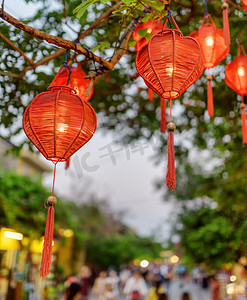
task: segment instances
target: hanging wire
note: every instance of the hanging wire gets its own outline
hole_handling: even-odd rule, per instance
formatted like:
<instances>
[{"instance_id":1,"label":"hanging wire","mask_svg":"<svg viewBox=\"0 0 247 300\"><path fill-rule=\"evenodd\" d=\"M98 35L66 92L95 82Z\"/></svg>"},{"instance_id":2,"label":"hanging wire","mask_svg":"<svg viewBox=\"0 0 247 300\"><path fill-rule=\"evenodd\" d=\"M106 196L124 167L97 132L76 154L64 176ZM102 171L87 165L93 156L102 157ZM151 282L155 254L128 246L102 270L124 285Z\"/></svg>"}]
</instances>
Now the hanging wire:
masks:
<instances>
[{"instance_id":1,"label":"hanging wire","mask_svg":"<svg viewBox=\"0 0 247 300\"><path fill-rule=\"evenodd\" d=\"M70 80L70 75L71 77L72 70L70 66L68 66L67 61L68 55L68 51L69 51L67 48L66 52L64 64L64 67L66 67L70 70L69 73L67 83L66 85L68 85Z\"/></svg>"},{"instance_id":2,"label":"hanging wire","mask_svg":"<svg viewBox=\"0 0 247 300\"><path fill-rule=\"evenodd\" d=\"M168 22L171 29L172 27L172 23L171 25L170 17L172 14L171 10L170 9L170 5L169 3L168 16L167 14Z\"/></svg>"},{"instance_id":3,"label":"hanging wire","mask_svg":"<svg viewBox=\"0 0 247 300\"><path fill-rule=\"evenodd\" d=\"M207 0L205 0L205 10L204 15L207 15L208 13L208 5Z\"/></svg>"}]
</instances>

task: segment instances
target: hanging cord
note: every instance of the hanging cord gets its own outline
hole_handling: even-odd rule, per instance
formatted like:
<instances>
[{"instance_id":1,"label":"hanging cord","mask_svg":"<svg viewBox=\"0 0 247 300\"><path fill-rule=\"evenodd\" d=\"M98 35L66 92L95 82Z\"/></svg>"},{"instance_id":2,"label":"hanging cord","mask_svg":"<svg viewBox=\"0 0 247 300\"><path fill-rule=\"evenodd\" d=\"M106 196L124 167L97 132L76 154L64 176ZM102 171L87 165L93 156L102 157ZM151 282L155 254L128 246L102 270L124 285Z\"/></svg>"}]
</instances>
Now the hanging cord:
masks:
<instances>
[{"instance_id":1,"label":"hanging cord","mask_svg":"<svg viewBox=\"0 0 247 300\"><path fill-rule=\"evenodd\" d=\"M67 64L68 52L69 51L67 48L66 53L64 64L64 67L66 67L70 70L69 73L67 83L66 85L68 86L70 79L70 78L72 71L71 67Z\"/></svg>"},{"instance_id":2,"label":"hanging cord","mask_svg":"<svg viewBox=\"0 0 247 300\"><path fill-rule=\"evenodd\" d=\"M204 15L207 15L208 13L208 5L207 0L205 0L205 10Z\"/></svg>"},{"instance_id":3,"label":"hanging cord","mask_svg":"<svg viewBox=\"0 0 247 300\"><path fill-rule=\"evenodd\" d=\"M168 21L170 28L171 29L172 29L172 25L170 19L170 15L171 17L172 13L170 9L170 3L169 5L168 14L167 15Z\"/></svg>"},{"instance_id":4,"label":"hanging cord","mask_svg":"<svg viewBox=\"0 0 247 300\"><path fill-rule=\"evenodd\" d=\"M119 49L120 48L122 43L127 35L138 22L139 18L138 16L136 19L135 17L135 19L128 30L127 30L120 41L118 46L117 49Z\"/></svg>"}]
</instances>

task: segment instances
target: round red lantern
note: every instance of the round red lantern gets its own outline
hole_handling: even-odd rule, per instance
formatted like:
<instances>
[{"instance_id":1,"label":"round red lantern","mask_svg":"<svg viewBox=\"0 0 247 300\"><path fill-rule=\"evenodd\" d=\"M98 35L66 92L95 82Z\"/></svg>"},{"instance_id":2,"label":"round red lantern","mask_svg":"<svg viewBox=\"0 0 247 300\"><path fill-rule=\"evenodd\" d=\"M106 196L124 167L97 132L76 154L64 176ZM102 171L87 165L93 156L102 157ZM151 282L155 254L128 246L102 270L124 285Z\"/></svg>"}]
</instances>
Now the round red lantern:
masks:
<instances>
[{"instance_id":1,"label":"round red lantern","mask_svg":"<svg viewBox=\"0 0 247 300\"><path fill-rule=\"evenodd\" d=\"M198 42L193 37L184 37L177 25L173 17L169 15L166 19L164 26L165 26L168 19L170 17L176 28L177 29L167 29L153 36L148 43L141 48L137 53L136 58L136 67L139 74L144 80L148 87L154 91L164 99L170 99L170 107L171 105L171 100L177 98L191 85L200 77L204 69L202 56ZM170 116L170 122L168 125L169 134L168 139L168 158L167 187L174 189L176 185L174 159L173 138L172 132L175 128L175 125L171 121L171 113Z\"/></svg>"},{"instance_id":2,"label":"round red lantern","mask_svg":"<svg viewBox=\"0 0 247 300\"><path fill-rule=\"evenodd\" d=\"M201 25L198 30L191 33L190 36L196 39L200 45L203 57L204 65L205 69L209 69L214 67L222 61L226 57L229 52L229 45L226 44L225 37L223 29L218 29L209 14L205 14ZM207 78L208 82L208 112L211 117L215 116L214 115L213 98L211 80L212 82L212 76L208 74Z\"/></svg>"},{"instance_id":3,"label":"round red lantern","mask_svg":"<svg viewBox=\"0 0 247 300\"><path fill-rule=\"evenodd\" d=\"M72 71L70 79L68 86L73 88L80 97L85 101L89 101L93 94L93 85L88 96L86 94L87 89L89 85L90 79L86 79L84 78L86 75L81 66L79 62L77 60L77 66L71 66L69 67L73 70ZM53 80L50 86L58 85L63 85L63 86L67 85L68 75L70 71L69 69L63 66L62 66ZM68 66L71 62L71 59L68 64Z\"/></svg>"},{"instance_id":4,"label":"round red lantern","mask_svg":"<svg viewBox=\"0 0 247 300\"><path fill-rule=\"evenodd\" d=\"M92 107L78 96L75 90L68 86L50 86L47 91L36 96L24 112L23 121L23 127L26 134L30 140L44 156L47 159L53 162L55 166L54 171L52 195L47 198L45 202L45 206L48 210L42 256L40 271L40 277L45 278L49 273L51 262L53 237L54 219L54 206L56 203L56 198L53 196L54 190L56 164L61 161L65 161L81 147L90 140L96 129L96 116Z\"/></svg>"},{"instance_id":5,"label":"round red lantern","mask_svg":"<svg viewBox=\"0 0 247 300\"><path fill-rule=\"evenodd\" d=\"M246 114L244 100L244 95L247 95L247 56L242 45L240 45L238 49L238 53L236 58L230 63L226 65L225 72L225 80L226 84L238 94L241 95L242 100L241 107L242 130L243 143L247 143L247 133L246 118Z\"/></svg>"},{"instance_id":6,"label":"round red lantern","mask_svg":"<svg viewBox=\"0 0 247 300\"><path fill-rule=\"evenodd\" d=\"M43 155L47 159L55 163L66 160L86 143L90 140L96 128L96 116L94 111L90 104L84 101L77 95L75 90L67 86L50 86L47 91L36 96L25 111L23 118L23 127L27 136Z\"/></svg>"}]
</instances>

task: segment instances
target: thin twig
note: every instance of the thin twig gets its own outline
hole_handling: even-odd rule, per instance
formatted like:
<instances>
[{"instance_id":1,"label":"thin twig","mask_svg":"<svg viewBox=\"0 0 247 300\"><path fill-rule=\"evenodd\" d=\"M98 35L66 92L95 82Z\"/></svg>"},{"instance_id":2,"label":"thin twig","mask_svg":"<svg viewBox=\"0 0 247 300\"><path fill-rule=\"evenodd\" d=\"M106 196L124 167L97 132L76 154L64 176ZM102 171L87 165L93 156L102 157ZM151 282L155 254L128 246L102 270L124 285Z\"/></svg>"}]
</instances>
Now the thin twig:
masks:
<instances>
[{"instance_id":1,"label":"thin twig","mask_svg":"<svg viewBox=\"0 0 247 300\"><path fill-rule=\"evenodd\" d=\"M7 22L11 24L17 28L22 30L29 34L42 40L46 40L48 43L56 45L63 48L70 49L74 50L75 46L73 42L59 37L54 36L38 30L28 25L27 25L8 14L0 9L0 17ZM98 63L103 66L107 69L112 69L112 67L111 63L110 63L104 59L95 55L93 56L95 57L89 57L89 59L93 59ZM77 52L86 56L88 56L88 51L84 48L79 45L77 45Z\"/></svg>"},{"instance_id":2,"label":"thin twig","mask_svg":"<svg viewBox=\"0 0 247 300\"><path fill-rule=\"evenodd\" d=\"M5 72L0 70L0 75L5 76L7 76L15 78L20 78L20 75L18 74L13 73L9 72Z\"/></svg>"},{"instance_id":3,"label":"thin twig","mask_svg":"<svg viewBox=\"0 0 247 300\"><path fill-rule=\"evenodd\" d=\"M3 40L15 50L19 52L25 59L26 60L32 65L34 65L33 59L32 61L31 59L27 57L27 55L12 42L6 37L1 33L0 34L0 38Z\"/></svg>"}]
</instances>

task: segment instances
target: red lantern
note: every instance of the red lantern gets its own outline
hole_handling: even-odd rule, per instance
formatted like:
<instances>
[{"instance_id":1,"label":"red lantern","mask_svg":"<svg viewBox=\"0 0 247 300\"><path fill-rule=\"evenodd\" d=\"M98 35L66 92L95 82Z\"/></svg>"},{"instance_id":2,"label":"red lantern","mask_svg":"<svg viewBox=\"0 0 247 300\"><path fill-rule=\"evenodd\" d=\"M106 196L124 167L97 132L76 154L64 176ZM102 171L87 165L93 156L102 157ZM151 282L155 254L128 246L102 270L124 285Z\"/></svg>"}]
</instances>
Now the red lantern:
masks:
<instances>
[{"instance_id":1,"label":"red lantern","mask_svg":"<svg viewBox=\"0 0 247 300\"><path fill-rule=\"evenodd\" d=\"M223 29L218 29L209 14L206 14L203 19L202 23L198 30L191 33L190 36L196 39L200 45L203 57L205 69L209 69L214 67L222 61L226 57L229 52L229 46L226 44ZM207 91L208 97L208 112L211 117L215 116L214 115L213 98L211 80L212 82L212 76L208 75L207 78L208 82L207 87L208 87Z\"/></svg>"},{"instance_id":2,"label":"red lantern","mask_svg":"<svg viewBox=\"0 0 247 300\"><path fill-rule=\"evenodd\" d=\"M245 11L247 11L247 0L242 0L242 6Z\"/></svg>"},{"instance_id":3,"label":"red lantern","mask_svg":"<svg viewBox=\"0 0 247 300\"><path fill-rule=\"evenodd\" d=\"M23 121L23 127L27 136L31 141L44 156L47 159L54 163L54 173L52 195L47 198L45 202L45 206L48 210L44 242L40 272L41 277L46 277L49 273L51 261L54 220L54 206L56 203L56 198L53 196L55 176L56 164L61 161L65 161L86 143L90 140L96 128L96 116L94 110L88 103L84 101L77 95L75 90L67 86L50 86L47 91L36 96L24 112Z\"/></svg>"},{"instance_id":4,"label":"red lantern","mask_svg":"<svg viewBox=\"0 0 247 300\"><path fill-rule=\"evenodd\" d=\"M247 56L242 45L240 45L238 51L237 57L230 63L226 65L225 72L225 80L226 84L238 94L241 95L242 100L241 107L242 130L243 143L247 143L247 133L246 118L246 114L244 100L244 95L247 95Z\"/></svg>"},{"instance_id":5,"label":"red lantern","mask_svg":"<svg viewBox=\"0 0 247 300\"><path fill-rule=\"evenodd\" d=\"M135 29L133 33L133 39L137 41L136 45L135 46L135 50L137 51L143 46L148 43L148 42L145 37L143 39L138 33L138 31L147 29L147 32L152 34L153 35L157 34L158 32L162 31L163 27L163 26L160 20L156 21L150 20L149 21L145 23L139 24L135 27Z\"/></svg>"},{"instance_id":6,"label":"red lantern","mask_svg":"<svg viewBox=\"0 0 247 300\"><path fill-rule=\"evenodd\" d=\"M196 40L190 37L184 37L172 16L171 19L177 29L167 29L153 36L148 43L141 48L137 53L136 58L136 67L138 72L149 88L156 92L161 97L165 99L170 99L170 106L171 104L171 100L177 98L191 85L200 77L204 69L203 64L203 60L201 54L199 45ZM171 123L171 113L170 116L170 122L168 125L169 134L168 141L168 159L167 186L170 188L175 189L176 184L174 160L173 137L173 131L175 128L175 124ZM166 19L165 26L168 19L168 16Z\"/></svg>"},{"instance_id":7,"label":"red lantern","mask_svg":"<svg viewBox=\"0 0 247 300\"><path fill-rule=\"evenodd\" d=\"M77 66L71 66L72 71L70 79L69 84L68 86L72 87L77 93L84 101L89 101L92 96L93 92L93 85L92 87L89 96L86 96L86 92L89 85L90 79L86 79L84 78L86 75L82 69L80 64L81 63L77 62ZM68 75L70 71L68 68L64 68L64 66L62 66L53 80L50 86L59 85L63 85L63 86L67 85ZM69 65L71 61L72 60L67 64Z\"/></svg>"}]
</instances>

